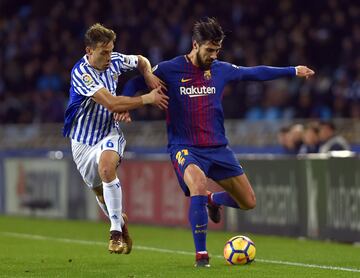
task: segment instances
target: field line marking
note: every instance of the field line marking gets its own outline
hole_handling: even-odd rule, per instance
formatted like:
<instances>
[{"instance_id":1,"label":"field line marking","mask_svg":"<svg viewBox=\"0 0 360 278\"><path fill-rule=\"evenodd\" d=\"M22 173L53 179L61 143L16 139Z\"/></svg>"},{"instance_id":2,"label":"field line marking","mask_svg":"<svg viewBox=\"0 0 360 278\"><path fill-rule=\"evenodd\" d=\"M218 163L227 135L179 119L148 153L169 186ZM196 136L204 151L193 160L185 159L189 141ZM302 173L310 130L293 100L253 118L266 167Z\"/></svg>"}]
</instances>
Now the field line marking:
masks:
<instances>
[{"instance_id":1,"label":"field line marking","mask_svg":"<svg viewBox=\"0 0 360 278\"><path fill-rule=\"evenodd\" d=\"M59 238L40 235L22 233L8 232L0 232L1 235L20 238L24 238L36 240L49 240L66 243L71 243L87 245L98 245L105 246L108 245L104 242L85 240L72 239L64 238ZM260 259L256 259L256 262L271 264L287 265L291 266L295 266L309 268L316 268L321 269L343 271L360 273L360 269L341 267L332 266L324 265L319 265L302 263L285 261L278 260ZM163 253L173 253L185 255L189 255L194 256L194 252L166 249L153 247L143 246L133 246L134 249L150 251L158 252ZM220 258L224 258L219 255L214 255L211 257Z\"/></svg>"}]
</instances>

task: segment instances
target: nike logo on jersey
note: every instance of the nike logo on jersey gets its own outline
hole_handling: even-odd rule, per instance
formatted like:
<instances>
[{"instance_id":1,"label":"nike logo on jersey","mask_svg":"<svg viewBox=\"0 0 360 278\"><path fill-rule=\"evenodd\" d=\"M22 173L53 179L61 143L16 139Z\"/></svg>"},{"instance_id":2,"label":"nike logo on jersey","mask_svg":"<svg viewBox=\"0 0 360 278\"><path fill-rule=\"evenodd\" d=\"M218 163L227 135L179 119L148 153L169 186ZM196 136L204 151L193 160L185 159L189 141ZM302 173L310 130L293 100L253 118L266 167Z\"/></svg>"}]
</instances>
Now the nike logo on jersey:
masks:
<instances>
[{"instance_id":1,"label":"nike logo on jersey","mask_svg":"<svg viewBox=\"0 0 360 278\"><path fill-rule=\"evenodd\" d=\"M192 78L186 79L182 78L181 81L183 83L185 83L191 80L192 80Z\"/></svg>"},{"instance_id":2,"label":"nike logo on jersey","mask_svg":"<svg viewBox=\"0 0 360 278\"><path fill-rule=\"evenodd\" d=\"M198 228L204 227L208 225L207 224L203 224L203 225L196 224L195 227Z\"/></svg>"}]
</instances>

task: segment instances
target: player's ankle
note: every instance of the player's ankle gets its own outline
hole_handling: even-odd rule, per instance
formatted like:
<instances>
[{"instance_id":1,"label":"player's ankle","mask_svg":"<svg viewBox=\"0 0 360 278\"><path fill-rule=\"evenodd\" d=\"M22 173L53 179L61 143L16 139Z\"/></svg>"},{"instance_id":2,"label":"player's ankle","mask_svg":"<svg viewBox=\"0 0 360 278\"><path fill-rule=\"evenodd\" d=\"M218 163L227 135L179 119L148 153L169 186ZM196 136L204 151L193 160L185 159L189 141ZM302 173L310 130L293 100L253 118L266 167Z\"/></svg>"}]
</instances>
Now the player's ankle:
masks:
<instances>
[{"instance_id":1,"label":"player's ankle","mask_svg":"<svg viewBox=\"0 0 360 278\"><path fill-rule=\"evenodd\" d=\"M219 207L219 205L215 203L213 199L213 194L215 194L209 191L207 193L208 200L208 204L218 207Z\"/></svg>"}]
</instances>

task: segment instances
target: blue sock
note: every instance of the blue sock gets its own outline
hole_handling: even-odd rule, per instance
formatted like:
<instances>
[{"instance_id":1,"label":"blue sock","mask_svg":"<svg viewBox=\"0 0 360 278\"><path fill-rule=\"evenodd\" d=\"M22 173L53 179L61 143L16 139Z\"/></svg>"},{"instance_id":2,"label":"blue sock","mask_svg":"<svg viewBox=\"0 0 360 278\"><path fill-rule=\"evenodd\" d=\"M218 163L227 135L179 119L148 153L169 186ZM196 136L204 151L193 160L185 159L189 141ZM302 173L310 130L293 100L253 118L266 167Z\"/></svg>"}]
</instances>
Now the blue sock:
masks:
<instances>
[{"instance_id":1,"label":"blue sock","mask_svg":"<svg viewBox=\"0 0 360 278\"><path fill-rule=\"evenodd\" d=\"M207 200L207 196L198 195L196 196L192 196L190 201L189 216L189 220L191 225L195 246L196 252L206 251L206 239L208 219L208 214L206 208Z\"/></svg>"},{"instance_id":2,"label":"blue sock","mask_svg":"<svg viewBox=\"0 0 360 278\"><path fill-rule=\"evenodd\" d=\"M228 193L229 192L223 191L221 192L219 192L213 193L212 198L213 202L217 205L223 205L229 207L235 208L239 208L239 206Z\"/></svg>"}]
</instances>

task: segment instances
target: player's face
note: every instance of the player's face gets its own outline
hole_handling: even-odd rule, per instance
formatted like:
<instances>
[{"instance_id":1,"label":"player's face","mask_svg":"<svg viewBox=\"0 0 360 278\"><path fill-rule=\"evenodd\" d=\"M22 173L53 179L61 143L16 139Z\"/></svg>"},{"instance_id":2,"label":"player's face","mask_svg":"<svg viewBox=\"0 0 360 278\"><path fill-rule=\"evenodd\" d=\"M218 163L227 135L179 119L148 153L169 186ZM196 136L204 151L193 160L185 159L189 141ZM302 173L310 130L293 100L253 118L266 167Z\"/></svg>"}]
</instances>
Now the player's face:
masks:
<instances>
[{"instance_id":1,"label":"player's face","mask_svg":"<svg viewBox=\"0 0 360 278\"><path fill-rule=\"evenodd\" d=\"M89 59L89 63L95 68L99 70L103 70L107 69L110 65L111 59L111 54L113 50L114 46L114 44L112 41L106 44L98 43L96 47L94 48L87 47L87 52Z\"/></svg>"},{"instance_id":2,"label":"player's face","mask_svg":"<svg viewBox=\"0 0 360 278\"><path fill-rule=\"evenodd\" d=\"M221 43L216 43L209 41L205 41L207 42L201 44L199 45L196 41L194 46L196 51L196 55L197 61L201 69L205 70L209 70L211 66L212 62L216 60L218 55L221 48Z\"/></svg>"}]
</instances>

